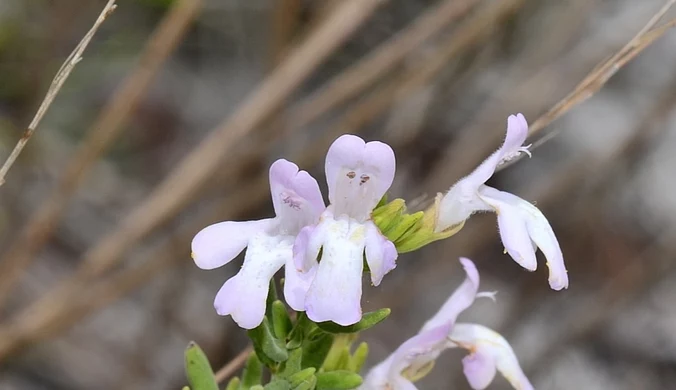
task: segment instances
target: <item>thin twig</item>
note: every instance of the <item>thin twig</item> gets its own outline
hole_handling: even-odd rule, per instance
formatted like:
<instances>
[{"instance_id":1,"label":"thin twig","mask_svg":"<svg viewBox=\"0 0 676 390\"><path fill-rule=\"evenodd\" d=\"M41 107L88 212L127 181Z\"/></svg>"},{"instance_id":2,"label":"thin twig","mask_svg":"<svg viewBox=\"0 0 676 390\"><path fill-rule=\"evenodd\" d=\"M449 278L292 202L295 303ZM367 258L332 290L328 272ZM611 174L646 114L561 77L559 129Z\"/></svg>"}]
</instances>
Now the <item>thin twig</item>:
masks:
<instances>
[{"instance_id":1,"label":"thin twig","mask_svg":"<svg viewBox=\"0 0 676 390\"><path fill-rule=\"evenodd\" d=\"M235 372L244 365L253 350L253 346L248 346L240 352L232 359L215 373L215 376L217 383L222 383L235 373Z\"/></svg>"},{"instance_id":2,"label":"thin twig","mask_svg":"<svg viewBox=\"0 0 676 390\"><path fill-rule=\"evenodd\" d=\"M437 5L431 7L414 20L411 24L347 69L334 77L320 88L306 98L294 108L290 118L290 127L303 127L360 92L386 74L428 39L438 33L446 26L464 15L476 4L479 0L444 0Z\"/></svg>"},{"instance_id":3,"label":"thin twig","mask_svg":"<svg viewBox=\"0 0 676 390\"><path fill-rule=\"evenodd\" d=\"M0 308L4 304L19 276L51 236L57 225L57 220L63 213L69 200L77 188L93 167L94 163L121 133L125 129L124 125L150 86L159 70L173 52L200 8L202 0L180 0L174 4L150 37L137 65L114 95L89 130L85 139L70 160L56 186L47 198L33 214L25 227L4 254L0 262Z\"/></svg>"},{"instance_id":4,"label":"thin twig","mask_svg":"<svg viewBox=\"0 0 676 390\"><path fill-rule=\"evenodd\" d=\"M595 67L569 94L531 124L529 128L529 137L534 135L574 107L588 99L604 86L607 81L620 69L669 30L676 25L676 19L671 20L663 25L654 29L653 28L671 7L676 4L676 0L668 0L664 5L633 38L612 56ZM555 136L551 133L533 143L532 149L536 148ZM521 155L500 167L498 171L512 165L525 156Z\"/></svg>"},{"instance_id":5,"label":"thin twig","mask_svg":"<svg viewBox=\"0 0 676 390\"><path fill-rule=\"evenodd\" d=\"M67 58L55 76L37 112L19 140L8 158L0 169L0 187L5 181L5 176L25 146L36 130L39 124L51 105L56 96L74 68L82 59L82 55L91 40L100 27L117 6L114 0L109 0L92 27L79 43L71 54Z\"/></svg>"},{"instance_id":6,"label":"thin twig","mask_svg":"<svg viewBox=\"0 0 676 390\"><path fill-rule=\"evenodd\" d=\"M89 281L105 272L119 262L123 253L151 231L176 213L190 198L218 170L222 159L236 143L259 125L334 51L382 4L383 0L348 0L340 3L332 14L298 47L275 70L245 101L233 116L203 140L141 204L128 214L117 229L88 250L75 273L32 305L22 311L11 320L9 324L24 324L31 330L38 329L58 316L61 307L60 303L80 294L82 287ZM0 347L0 358L8 356L2 352Z\"/></svg>"}]
</instances>

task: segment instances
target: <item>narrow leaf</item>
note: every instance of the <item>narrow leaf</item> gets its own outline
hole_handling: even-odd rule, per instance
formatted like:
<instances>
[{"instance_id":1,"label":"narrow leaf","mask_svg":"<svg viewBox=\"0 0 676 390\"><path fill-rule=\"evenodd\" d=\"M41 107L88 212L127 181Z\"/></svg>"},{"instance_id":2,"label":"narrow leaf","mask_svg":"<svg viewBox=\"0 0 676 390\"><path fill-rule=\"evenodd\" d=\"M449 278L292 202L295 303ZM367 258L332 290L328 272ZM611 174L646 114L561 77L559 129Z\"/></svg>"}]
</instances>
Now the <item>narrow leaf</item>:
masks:
<instances>
[{"instance_id":1,"label":"narrow leaf","mask_svg":"<svg viewBox=\"0 0 676 390\"><path fill-rule=\"evenodd\" d=\"M263 372L262 364L255 352L250 354L246 365L244 370L242 374L241 387L245 389L248 389L253 386L261 384L261 380Z\"/></svg>"},{"instance_id":2,"label":"narrow leaf","mask_svg":"<svg viewBox=\"0 0 676 390\"><path fill-rule=\"evenodd\" d=\"M218 388L213 371L206 356L199 346L195 343L191 341L185 352L185 368L188 381L192 390L218 390Z\"/></svg>"},{"instance_id":3,"label":"narrow leaf","mask_svg":"<svg viewBox=\"0 0 676 390\"><path fill-rule=\"evenodd\" d=\"M376 311L367 313L363 315L361 321L355 324L347 326L342 326L329 321L317 323L318 327L326 332L339 334L340 333L354 333L366 330L381 322L388 317L391 312L390 308L385 308Z\"/></svg>"},{"instance_id":4,"label":"narrow leaf","mask_svg":"<svg viewBox=\"0 0 676 390\"><path fill-rule=\"evenodd\" d=\"M347 371L334 371L330 372L325 372L316 374L317 380L317 390L346 390L353 389L361 385L363 381L360 375Z\"/></svg>"}]
</instances>

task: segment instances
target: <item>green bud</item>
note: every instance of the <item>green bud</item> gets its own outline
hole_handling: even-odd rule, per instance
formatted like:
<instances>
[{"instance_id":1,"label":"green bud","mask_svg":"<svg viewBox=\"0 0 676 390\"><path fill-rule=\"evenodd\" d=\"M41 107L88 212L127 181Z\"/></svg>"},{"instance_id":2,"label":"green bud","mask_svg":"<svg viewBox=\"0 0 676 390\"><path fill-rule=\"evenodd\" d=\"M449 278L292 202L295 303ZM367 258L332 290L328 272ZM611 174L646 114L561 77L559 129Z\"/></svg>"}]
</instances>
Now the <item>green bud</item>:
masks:
<instances>
[{"instance_id":1,"label":"green bud","mask_svg":"<svg viewBox=\"0 0 676 390\"><path fill-rule=\"evenodd\" d=\"M253 386L261 384L261 380L263 372L262 364L254 352L250 354L246 365L242 374L241 387L247 389Z\"/></svg>"},{"instance_id":2,"label":"green bud","mask_svg":"<svg viewBox=\"0 0 676 390\"><path fill-rule=\"evenodd\" d=\"M317 382L317 377L313 375L300 383L295 387L293 387L293 390L314 390L316 386Z\"/></svg>"},{"instance_id":3,"label":"green bud","mask_svg":"<svg viewBox=\"0 0 676 390\"><path fill-rule=\"evenodd\" d=\"M360 372L367 358L369 350L368 344L366 342L362 342L357 348L352 356L350 360L349 370L358 373Z\"/></svg>"},{"instance_id":4,"label":"green bud","mask_svg":"<svg viewBox=\"0 0 676 390\"><path fill-rule=\"evenodd\" d=\"M286 339L292 327L292 324L288 312L284 303L279 300L277 300L272 303L271 308L271 313L274 335L279 339Z\"/></svg>"},{"instance_id":5,"label":"green bud","mask_svg":"<svg viewBox=\"0 0 676 390\"><path fill-rule=\"evenodd\" d=\"M390 308L384 308L373 312L365 313L360 321L355 324L347 326L342 326L330 321L317 323L317 326L324 331L337 334L342 333L354 333L369 329L370 328L381 322L388 317L391 312Z\"/></svg>"},{"instance_id":6,"label":"green bud","mask_svg":"<svg viewBox=\"0 0 676 390\"><path fill-rule=\"evenodd\" d=\"M344 390L353 389L361 385L363 381L360 375L347 371L333 371L331 372L324 372L316 374L317 380L317 390Z\"/></svg>"},{"instance_id":7,"label":"green bud","mask_svg":"<svg viewBox=\"0 0 676 390\"><path fill-rule=\"evenodd\" d=\"M298 386L302 383L307 381L314 376L317 369L313 367L309 367L294 374L288 377L288 381L293 389Z\"/></svg>"},{"instance_id":8,"label":"green bud","mask_svg":"<svg viewBox=\"0 0 676 390\"><path fill-rule=\"evenodd\" d=\"M291 387L289 383L285 380L273 380L273 381L269 383L264 387L260 386L260 390L291 390ZM253 386L250 390L254 390Z\"/></svg>"},{"instance_id":9,"label":"green bud","mask_svg":"<svg viewBox=\"0 0 676 390\"><path fill-rule=\"evenodd\" d=\"M185 368L188 381L192 390L218 390L218 388L213 371L206 356L199 346L192 341L188 346L185 352Z\"/></svg>"},{"instance_id":10,"label":"green bud","mask_svg":"<svg viewBox=\"0 0 676 390\"><path fill-rule=\"evenodd\" d=\"M226 390L239 390L240 388L240 381L238 377L233 377L228 383L228 384L225 389Z\"/></svg>"}]
</instances>

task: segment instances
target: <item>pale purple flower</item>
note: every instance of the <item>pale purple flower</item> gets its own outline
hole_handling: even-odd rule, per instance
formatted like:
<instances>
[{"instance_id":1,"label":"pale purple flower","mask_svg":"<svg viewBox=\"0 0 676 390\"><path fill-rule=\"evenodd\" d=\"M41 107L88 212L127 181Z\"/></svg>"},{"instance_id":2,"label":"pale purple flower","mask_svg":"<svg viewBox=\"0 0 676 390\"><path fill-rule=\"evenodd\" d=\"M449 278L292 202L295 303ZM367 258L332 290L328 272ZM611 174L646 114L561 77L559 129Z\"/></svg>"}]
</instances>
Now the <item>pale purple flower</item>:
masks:
<instances>
[{"instance_id":1,"label":"pale purple flower","mask_svg":"<svg viewBox=\"0 0 676 390\"><path fill-rule=\"evenodd\" d=\"M545 255L549 269L549 282L552 289L559 290L568 287L568 277L560 247L548 221L537 208L527 201L516 196L485 185L486 181L491 177L499 165L516 157L521 153L529 153L527 147L522 146L528 134L528 125L523 115L509 115L506 138L502 146L475 169L471 174L455 183L440 201L436 230L441 231L460 224L476 212L491 211L497 213L500 235L506 250L515 261L527 270L534 271L537 267L535 251L539 247Z\"/></svg>"},{"instance_id":2,"label":"pale purple flower","mask_svg":"<svg viewBox=\"0 0 676 390\"><path fill-rule=\"evenodd\" d=\"M467 274L466 280L451 296L434 317L427 321L419 333L404 343L384 361L375 367L369 372L359 390L417 390L413 382L425 376L432 368L437 357L446 349L459 347L467 350L471 353L462 360L465 375L471 387L478 390L485 389L492 381L497 370L518 390L530 390L534 388L521 370L514 352L504 338L497 333L481 325L461 323L456 323L457 316L471 305L476 297L493 295L489 293L478 293L479 275L474 265L469 259L461 258L460 260Z\"/></svg>"},{"instance_id":3,"label":"pale purple flower","mask_svg":"<svg viewBox=\"0 0 676 390\"><path fill-rule=\"evenodd\" d=\"M247 248L242 268L235 276L227 280L216 296L214 306L219 315L231 315L236 323L243 328L250 329L259 326L264 317L270 279L285 264L284 296L288 304L295 310L303 310L305 297L311 281L312 273L301 273L297 270L293 261L293 244L298 234L304 226L316 223L325 207L317 181L304 171L300 171L294 163L281 159L271 165L269 173L271 193L276 218L239 222L227 221L208 226L197 234L192 241L192 256L197 266L203 269L212 269L223 266L232 260L243 250Z\"/></svg>"},{"instance_id":4,"label":"pale purple flower","mask_svg":"<svg viewBox=\"0 0 676 390\"><path fill-rule=\"evenodd\" d=\"M315 322L332 321L341 325L351 325L361 320L362 278L364 255L370 270L372 283L377 286L385 274L394 268L397 254L394 244L385 238L371 220L371 212L392 184L395 171L395 159L393 150L386 144L379 142L366 143L359 137L352 135L343 135L332 144L327 154L325 168L328 186L330 204L322 215L317 225L305 227L298 237L294 246L297 269L307 272L316 272L306 297L305 309L309 318ZM318 264L320 249L321 258Z\"/></svg>"}]
</instances>

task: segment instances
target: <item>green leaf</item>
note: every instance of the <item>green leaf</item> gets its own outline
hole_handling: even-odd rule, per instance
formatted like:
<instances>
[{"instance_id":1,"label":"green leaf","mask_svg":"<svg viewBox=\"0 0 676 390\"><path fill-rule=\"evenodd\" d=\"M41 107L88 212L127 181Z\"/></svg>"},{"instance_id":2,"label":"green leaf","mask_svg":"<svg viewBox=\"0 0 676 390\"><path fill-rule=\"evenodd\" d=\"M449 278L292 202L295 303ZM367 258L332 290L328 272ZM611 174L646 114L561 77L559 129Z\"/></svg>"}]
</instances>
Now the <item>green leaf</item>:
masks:
<instances>
[{"instance_id":1,"label":"green leaf","mask_svg":"<svg viewBox=\"0 0 676 390\"><path fill-rule=\"evenodd\" d=\"M291 389L293 390L314 390L316 386L317 380L316 376L313 375L300 383L296 386Z\"/></svg>"},{"instance_id":2,"label":"green leaf","mask_svg":"<svg viewBox=\"0 0 676 390\"><path fill-rule=\"evenodd\" d=\"M329 333L324 332L317 328L316 328L304 339L302 346L303 354L301 367L304 369L310 367L320 368L322 365L333 343L334 335Z\"/></svg>"},{"instance_id":3,"label":"green leaf","mask_svg":"<svg viewBox=\"0 0 676 390\"><path fill-rule=\"evenodd\" d=\"M303 353L301 348L297 348L289 352L289 357L283 364L282 362L282 367L278 375L283 378L287 378L301 371L302 353Z\"/></svg>"},{"instance_id":4,"label":"green leaf","mask_svg":"<svg viewBox=\"0 0 676 390\"><path fill-rule=\"evenodd\" d=\"M278 300L278 296L277 291L275 280L274 278L270 279L268 292L266 300L266 315L271 321L272 311L272 306L274 302Z\"/></svg>"},{"instance_id":5,"label":"green leaf","mask_svg":"<svg viewBox=\"0 0 676 390\"><path fill-rule=\"evenodd\" d=\"M349 369L351 371L358 373L360 372L365 362L369 352L369 348L366 342L362 342L357 348L352 356L350 360Z\"/></svg>"},{"instance_id":6,"label":"green leaf","mask_svg":"<svg viewBox=\"0 0 676 390\"><path fill-rule=\"evenodd\" d=\"M259 359L269 367L271 368L275 365L273 364L282 362L288 359L288 353L284 341L275 337L270 326L268 318L264 318L263 322L257 328L251 329L248 332L249 338L252 340L255 352Z\"/></svg>"},{"instance_id":7,"label":"green leaf","mask_svg":"<svg viewBox=\"0 0 676 390\"><path fill-rule=\"evenodd\" d=\"M271 313L274 335L279 339L285 340L287 337L292 327L292 324L286 307L282 301L277 300L272 303L271 309Z\"/></svg>"},{"instance_id":8,"label":"green leaf","mask_svg":"<svg viewBox=\"0 0 676 390\"><path fill-rule=\"evenodd\" d=\"M218 388L213 371L206 356L199 346L192 341L188 346L185 352L185 368L188 381L192 390L218 390Z\"/></svg>"},{"instance_id":9,"label":"green leaf","mask_svg":"<svg viewBox=\"0 0 676 390\"><path fill-rule=\"evenodd\" d=\"M303 370L299 371L292 375L287 378L292 388L294 388L298 386L304 382L307 382L310 378L314 377L316 370L314 367L310 367Z\"/></svg>"},{"instance_id":10,"label":"green leaf","mask_svg":"<svg viewBox=\"0 0 676 390\"><path fill-rule=\"evenodd\" d=\"M331 371L347 369L350 361L350 347L358 335L354 334L337 334L330 350L322 366L323 371Z\"/></svg>"},{"instance_id":11,"label":"green leaf","mask_svg":"<svg viewBox=\"0 0 676 390\"><path fill-rule=\"evenodd\" d=\"M363 381L360 375L347 371L334 371L330 372L325 372L316 374L317 380L317 390L344 390L353 389L361 385Z\"/></svg>"},{"instance_id":12,"label":"green leaf","mask_svg":"<svg viewBox=\"0 0 676 390\"><path fill-rule=\"evenodd\" d=\"M264 386L264 390L291 390L291 385L285 380L275 380ZM260 388L263 389L263 387Z\"/></svg>"},{"instance_id":13,"label":"green leaf","mask_svg":"<svg viewBox=\"0 0 676 390\"><path fill-rule=\"evenodd\" d=\"M297 315L296 323L288 336L289 341L287 342L286 346L288 350L295 349L301 347L304 338L306 333L310 331L315 326L313 322L309 320L304 312L299 312Z\"/></svg>"},{"instance_id":14,"label":"green leaf","mask_svg":"<svg viewBox=\"0 0 676 390\"><path fill-rule=\"evenodd\" d=\"M261 385L256 385L254 386L247 389L249 390L264 390L265 388Z\"/></svg>"},{"instance_id":15,"label":"green leaf","mask_svg":"<svg viewBox=\"0 0 676 390\"><path fill-rule=\"evenodd\" d=\"M390 308L384 308L376 311L367 313L363 315L361 321L355 324L347 326L342 326L329 321L317 323L317 326L324 331L337 334L342 333L354 333L369 329L370 328L381 322L388 317L391 312Z\"/></svg>"},{"instance_id":16,"label":"green leaf","mask_svg":"<svg viewBox=\"0 0 676 390\"><path fill-rule=\"evenodd\" d=\"M238 377L233 377L228 383L228 384L225 389L226 390L239 390L240 388L240 381Z\"/></svg>"},{"instance_id":17,"label":"green leaf","mask_svg":"<svg viewBox=\"0 0 676 390\"><path fill-rule=\"evenodd\" d=\"M244 370L242 374L241 387L244 389L248 389L253 386L261 384L261 380L263 372L263 369L261 361L258 358L255 352L250 354L246 365Z\"/></svg>"}]
</instances>

